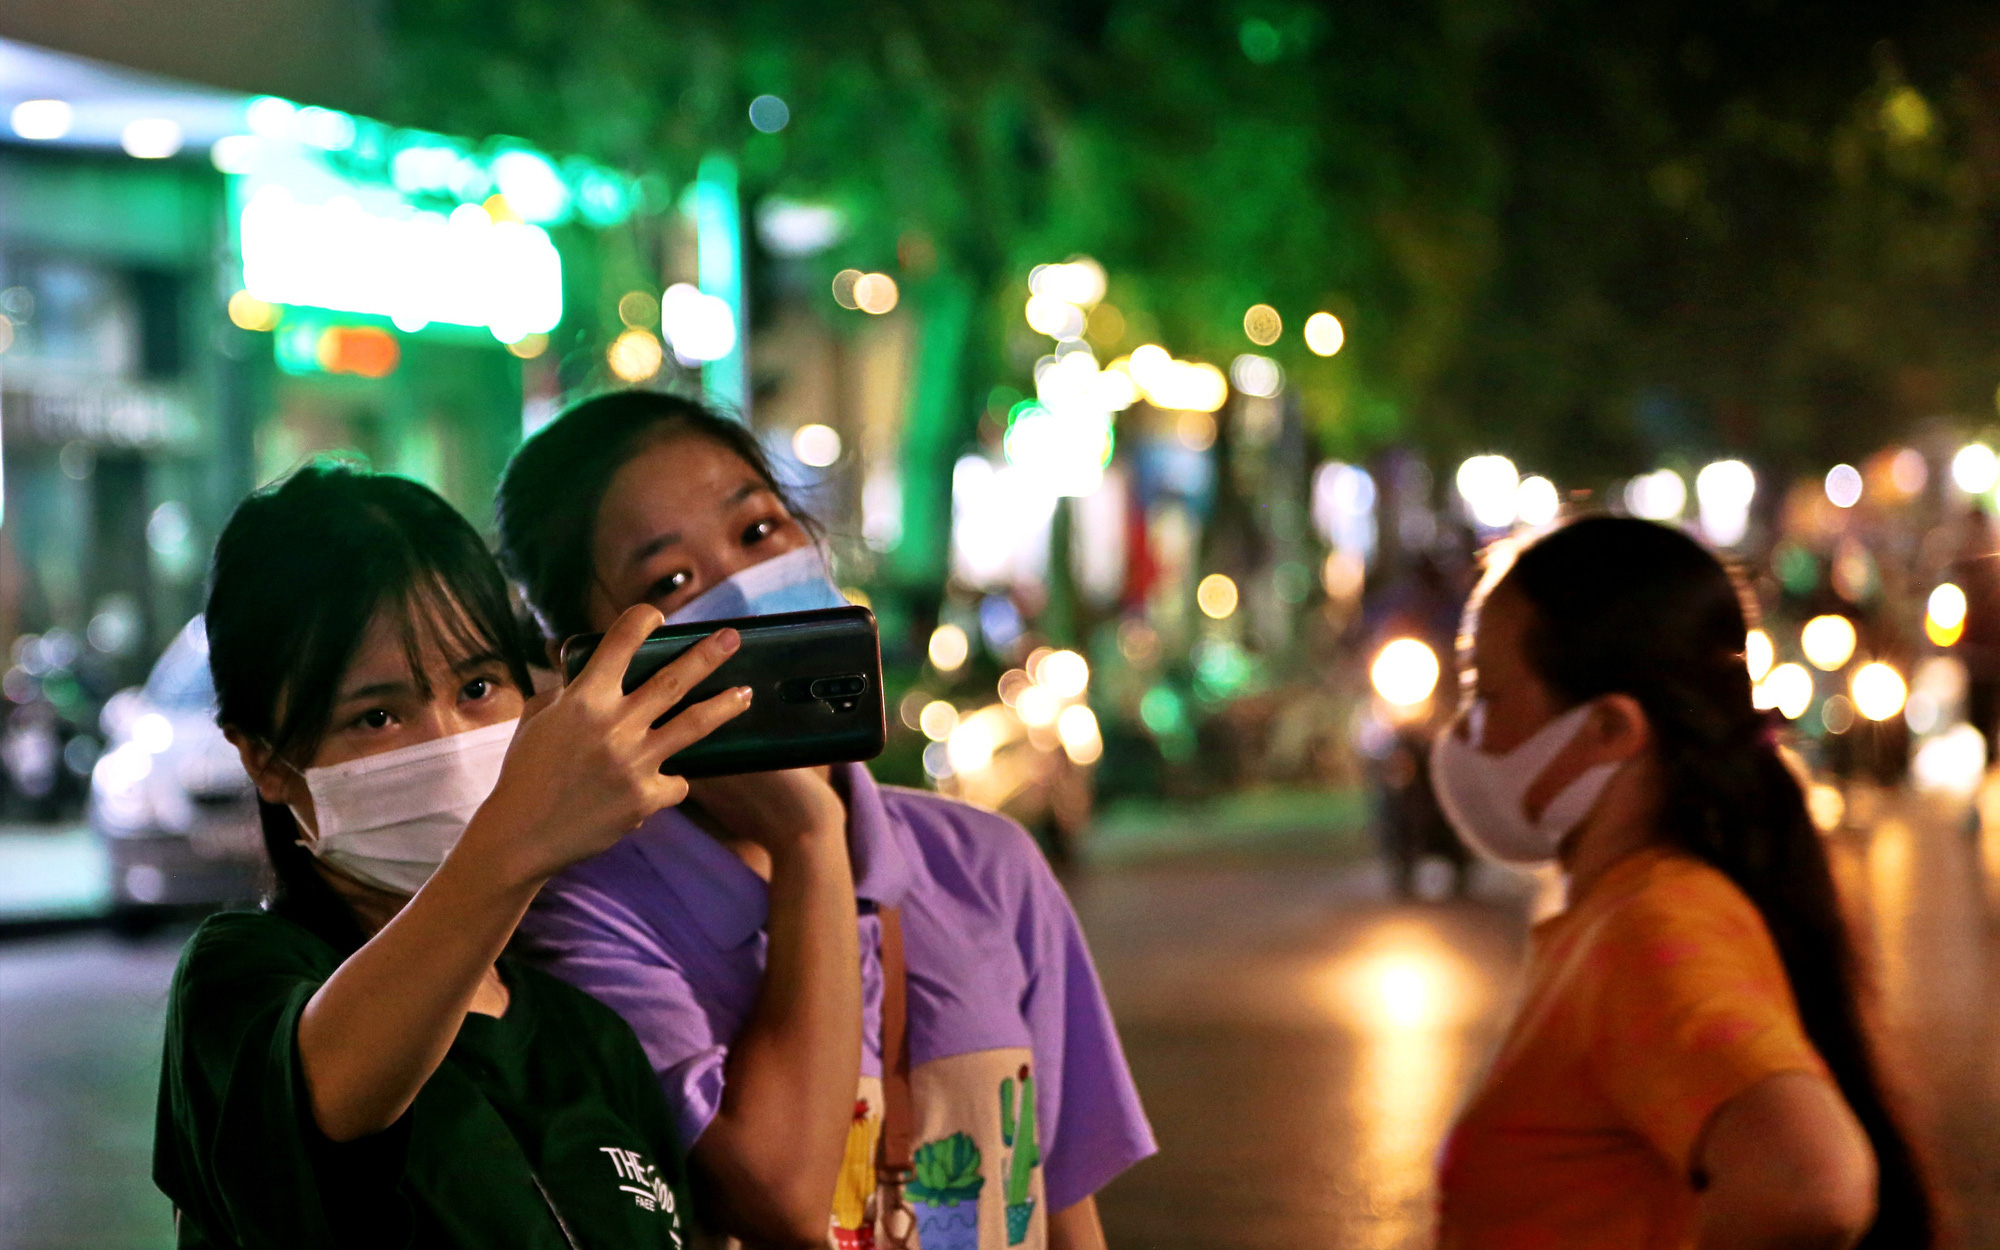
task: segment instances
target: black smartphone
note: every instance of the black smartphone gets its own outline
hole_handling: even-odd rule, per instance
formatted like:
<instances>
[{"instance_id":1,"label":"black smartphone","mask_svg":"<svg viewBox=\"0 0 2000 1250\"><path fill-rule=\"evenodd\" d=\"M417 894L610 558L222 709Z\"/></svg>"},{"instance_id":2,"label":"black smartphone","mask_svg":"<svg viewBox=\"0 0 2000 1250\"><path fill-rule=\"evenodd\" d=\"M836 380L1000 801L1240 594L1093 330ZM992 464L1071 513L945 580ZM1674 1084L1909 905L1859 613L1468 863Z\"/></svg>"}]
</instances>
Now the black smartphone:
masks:
<instances>
[{"instance_id":1,"label":"black smartphone","mask_svg":"<svg viewBox=\"0 0 2000 1250\"><path fill-rule=\"evenodd\" d=\"M733 686L751 686L752 703L741 715L668 759L661 771L689 777L726 775L872 759L884 749L886 732L877 623L868 608L850 606L802 612L662 626L643 642L626 670L622 686L629 693L703 638L726 626L738 630L741 647L667 714L666 719ZM601 633L570 638L561 649L567 679L575 680L602 639Z\"/></svg>"}]
</instances>

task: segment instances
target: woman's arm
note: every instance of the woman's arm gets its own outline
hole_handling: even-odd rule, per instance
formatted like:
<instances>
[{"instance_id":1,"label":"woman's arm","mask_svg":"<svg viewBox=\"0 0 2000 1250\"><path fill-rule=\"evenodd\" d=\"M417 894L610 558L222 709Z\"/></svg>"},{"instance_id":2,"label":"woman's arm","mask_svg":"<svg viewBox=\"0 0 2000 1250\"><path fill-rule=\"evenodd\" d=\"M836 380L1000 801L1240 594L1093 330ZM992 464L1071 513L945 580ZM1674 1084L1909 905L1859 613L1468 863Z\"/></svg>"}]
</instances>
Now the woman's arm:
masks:
<instances>
[{"instance_id":1,"label":"woman's arm","mask_svg":"<svg viewBox=\"0 0 2000 1250\"><path fill-rule=\"evenodd\" d=\"M1876 1165L1869 1139L1836 1088L1822 1076L1792 1071L1767 1077L1716 1110L1695 1153L1706 1184L1700 1200L1700 1250L1843 1250L1856 1244L1872 1224L1876 1209Z\"/></svg>"},{"instance_id":2,"label":"woman's arm","mask_svg":"<svg viewBox=\"0 0 2000 1250\"><path fill-rule=\"evenodd\" d=\"M753 842L770 856L767 966L752 1013L728 1050L720 1108L694 1145L691 1158L726 1230L759 1247L822 1247L828 1235L836 1177L851 1122L861 1061L861 996L854 884L847 842L845 805L820 771L794 771L697 782L696 799L729 833Z\"/></svg>"},{"instance_id":3,"label":"woman's arm","mask_svg":"<svg viewBox=\"0 0 2000 1250\"><path fill-rule=\"evenodd\" d=\"M315 1120L328 1139L345 1142L388 1128L403 1114L448 1051L477 990L541 885L559 869L614 844L654 811L681 801L687 783L658 773L661 761L742 711L748 697L741 689L716 696L656 730L650 725L737 648L733 630L708 638L627 697L618 685L631 654L660 617L652 608L637 608L620 617L579 679L522 721L493 794L474 816L460 842L418 894L317 990L301 1014L297 1040Z\"/></svg>"}]
</instances>

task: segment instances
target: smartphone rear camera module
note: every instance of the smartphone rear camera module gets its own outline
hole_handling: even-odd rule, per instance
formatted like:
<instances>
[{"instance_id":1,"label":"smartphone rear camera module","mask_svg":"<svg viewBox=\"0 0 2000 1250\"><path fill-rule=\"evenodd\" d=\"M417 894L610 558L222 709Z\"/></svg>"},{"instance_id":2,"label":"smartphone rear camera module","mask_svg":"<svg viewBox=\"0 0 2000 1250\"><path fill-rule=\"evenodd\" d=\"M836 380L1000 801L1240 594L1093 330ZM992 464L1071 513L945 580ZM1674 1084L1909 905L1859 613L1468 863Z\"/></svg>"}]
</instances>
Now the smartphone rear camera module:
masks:
<instances>
[{"instance_id":1,"label":"smartphone rear camera module","mask_svg":"<svg viewBox=\"0 0 2000 1250\"><path fill-rule=\"evenodd\" d=\"M867 679L862 674L847 674L816 679L810 683L809 692L813 699L824 702L835 712L851 712L858 707L861 695L867 690Z\"/></svg>"}]
</instances>

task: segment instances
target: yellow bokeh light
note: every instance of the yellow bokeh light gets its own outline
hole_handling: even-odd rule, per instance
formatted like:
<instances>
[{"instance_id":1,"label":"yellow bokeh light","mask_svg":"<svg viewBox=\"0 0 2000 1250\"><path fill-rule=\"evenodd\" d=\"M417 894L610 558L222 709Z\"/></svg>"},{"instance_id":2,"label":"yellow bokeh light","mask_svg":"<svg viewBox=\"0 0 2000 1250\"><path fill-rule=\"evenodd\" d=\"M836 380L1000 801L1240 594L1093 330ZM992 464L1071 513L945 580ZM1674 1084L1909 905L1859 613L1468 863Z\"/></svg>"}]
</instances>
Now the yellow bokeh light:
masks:
<instances>
[{"instance_id":1,"label":"yellow bokeh light","mask_svg":"<svg viewBox=\"0 0 2000 1250\"><path fill-rule=\"evenodd\" d=\"M1187 411L1182 413L1176 422L1176 437L1183 446L1193 451L1206 451L1214 444L1219 429L1212 414L1199 411Z\"/></svg>"},{"instance_id":2,"label":"yellow bokeh light","mask_svg":"<svg viewBox=\"0 0 2000 1250\"><path fill-rule=\"evenodd\" d=\"M1753 629L1746 635L1745 660L1749 675L1753 682L1761 682L1770 670L1774 660L1774 647L1768 635L1763 629Z\"/></svg>"},{"instance_id":3,"label":"yellow bokeh light","mask_svg":"<svg viewBox=\"0 0 2000 1250\"><path fill-rule=\"evenodd\" d=\"M633 383L643 382L658 373L663 361L663 350L659 339L646 329L631 328L614 339L607 352L607 363L613 374L623 381Z\"/></svg>"},{"instance_id":4,"label":"yellow bokeh light","mask_svg":"<svg viewBox=\"0 0 2000 1250\"><path fill-rule=\"evenodd\" d=\"M941 672L952 672L961 667L969 656L970 641L964 629L953 623L943 623L934 630L928 643L928 656L933 666Z\"/></svg>"},{"instance_id":5,"label":"yellow bokeh light","mask_svg":"<svg viewBox=\"0 0 2000 1250\"><path fill-rule=\"evenodd\" d=\"M1339 319L1330 312L1315 312L1308 318L1303 329L1304 339L1309 349L1318 356L1331 357L1338 353L1344 345L1345 337L1344 327Z\"/></svg>"},{"instance_id":6,"label":"yellow bokeh light","mask_svg":"<svg viewBox=\"0 0 2000 1250\"><path fill-rule=\"evenodd\" d=\"M893 278L886 274L878 273L869 273L861 276L853 285L853 298L857 307L863 312L875 315L885 314L896 308L899 298L899 290Z\"/></svg>"},{"instance_id":7,"label":"yellow bokeh light","mask_svg":"<svg viewBox=\"0 0 2000 1250\"><path fill-rule=\"evenodd\" d=\"M659 299L650 293L642 290L631 290L619 298L617 308L620 319L627 326L637 328L649 328L659 323L661 307Z\"/></svg>"},{"instance_id":8,"label":"yellow bokeh light","mask_svg":"<svg viewBox=\"0 0 2000 1250\"><path fill-rule=\"evenodd\" d=\"M1244 314L1243 326L1246 337L1257 346L1269 346L1277 342L1282 335L1283 323L1280 314L1271 305L1259 303L1250 307Z\"/></svg>"},{"instance_id":9,"label":"yellow bokeh light","mask_svg":"<svg viewBox=\"0 0 2000 1250\"><path fill-rule=\"evenodd\" d=\"M230 320L240 328L253 331L269 331L276 328L283 310L280 306L268 303L252 295L246 290L239 290L229 298L227 309Z\"/></svg>"},{"instance_id":10,"label":"yellow bokeh light","mask_svg":"<svg viewBox=\"0 0 2000 1250\"><path fill-rule=\"evenodd\" d=\"M1956 630L1964 624L1968 608L1968 602L1964 591L1954 583L1946 582L1936 587L1927 599L1927 618L1945 630Z\"/></svg>"},{"instance_id":11,"label":"yellow bokeh light","mask_svg":"<svg viewBox=\"0 0 2000 1250\"><path fill-rule=\"evenodd\" d=\"M1808 661L1821 670L1831 672L1844 666L1854 653L1857 638L1853 623L1844 615L1831 614L1814 617L1807 622L1801 632L1801 647Z\"/></svg>"},{"instance_id":12,"label":"yellow bokeh light","mask_svg":"<svg viewBox=\"0 0 2000 1250\"><path fill-rule=\"evenodd\" d=\"M1032 685L1020 690L1013 708L1024 724L1034 728L1045 728L1056 723L1062 710L1061 700L1045 686Z\"/></svg>"},{"instance_id":13,"label":"yellow bokeh light","mask_svg":"<svg viewBox=\"0 0 2000 1250\"><path fill-rule=\"evenodd\" d=\"M1097 719L1089 707L1079 704L1067 708L1060 714L1056 725L1059 741L1074 764L1085 765L1095 762L1102 755L1102 740Z\"/></svg>"},{"instance_id":14,"label":"yellow bokeh light","mask_svg":"<svg viewBox=\"0 0 2000 1250\"><path fill-rule=\"evenodd\" d=\"M1804 714L1811 702L1814 692L1812 676L1803 666L1794 663L1776 665L1754 689L1753 703L1760 710L1775 708L1787 719L1795 720Z\"/></svg>"},{"instance_id":15,"label":"yellow bokeh light","mask_svg":"<svg viewBox=\"0 0 2000 1250\"><path fill-rule=\"evenodd\" d=\"M950 703L940 699L926 703L919 714L918 725L926 737L933 741L945 742L957 726L960 718L957 709Z\"/></svg>"},{"instance_id":16,"label":"yellow bokeh light","mask_svg":"<svg viewBox=\"0 0 2000 1250\"><path fill-rule=\"evenodd\" d=\"M1399 707L1413 706L1430 697L1441 674L1441 666L1435 651L1421 640L1401 637L1386 644L1371 666L1370 674L1372 686L1386 702Z\"/></svg>"},{"instance_id":17,"label":"yellow bokeh light","mask_svg":"<svg viewBox=\"0 0 2000 1250\"><path fill-rule=\"evenodd\" d=\"M1907 698L1907 686L1900 674L1889 664L1877 661L1862 665L1854 674L1850 688L1855 707L1864 717L1877 722L1888 720L1902 710Z\"/></svg>"},{"instance_id":18,"label":"yellow bokeh light","mask_svg":"<svg viewBox=\"0 0 2000 1250\"><path fill-rule=\"evenodd\" d=\"M1226 619L1237 610L1239 595L1236 583L1223 573L1213 573L1201 579L1196 592L1197 605L1205 615L1218 620Z\"/></svg>"},{"instance_id":19,"label":"yellow bokeh light","mask_svg":"<svg viewBox=\"0 0 2000 1250\"><path fill-rule=\"evenodd\" d=\"M1072 650L1057 650L1044 657L1035 669L1035 677L1038 683L1046 687L1059 698L1074 698L1082 694L1087 687L1089 679L1089 665L1082 655Z\"/></svg>"},{"instance_id":20,"label":"yellow bokeh light","mask_svg":"<svg viewBox=\"0 0 2000 1250\"><path fill-rule=\"evenodd\" d=\"M543 333L532 333L507 345L507 350L516 357L523 359L535 359L546 351L550 341L550 336Z\"/></svg>"}]
</instances>

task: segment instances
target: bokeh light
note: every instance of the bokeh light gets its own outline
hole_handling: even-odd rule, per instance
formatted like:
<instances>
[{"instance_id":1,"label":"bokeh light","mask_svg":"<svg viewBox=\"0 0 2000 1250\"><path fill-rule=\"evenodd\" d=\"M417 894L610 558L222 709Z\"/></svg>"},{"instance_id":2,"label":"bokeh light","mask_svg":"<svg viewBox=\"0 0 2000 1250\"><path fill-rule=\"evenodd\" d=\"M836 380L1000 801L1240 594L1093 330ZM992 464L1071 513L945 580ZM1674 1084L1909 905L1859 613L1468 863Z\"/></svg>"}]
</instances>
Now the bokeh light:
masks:
<instances>
[{"instance_id":1,"label":"bokeh light","mask_svg":"<svg viewBox=\"0 0 2000 1250\"><path fill-rule=\"evenodd\" d=\"M1872 721L1885 721L1902 711L1907 695L1906 683L1896 669L1884 662L1874 661L1863 665L1856 671L1850 684L1853 703L1860 714Z\"/></svg>"},{"instance_id":2,"label":"bokeh light","mask_svg":"<svg viewBox=\"0 0 2000 1250\"><path fill-rule=\"evenodd\" d=\"M947 740L959 722L959 713L954 705L945 700L933 700L923 705L918 717L918 727L925 736L933 741L942 742Z\"/></svg>"},{"instance_id":3,"label":"bokeh light","mask_svg":"<svg viewBox=\"0 0 2000 1250\"><path fill-rule=\"evenodd\" d=\"M791 118L789 107L782 98L771 94L764 94L756 97L749 103L748 116L753 128L764 133L774 133L785 128Z\"/></svg>"},{"instance_id":4,"label":"bokeh light","mask_svg":"<svg viewBox=\"0 0 2000 1250\"><path fill-rule=\"evenodd\" d=\"M51 141L61 139L69 133L74 121L74 108L66 101L55 99L36 99L19 102L10 112L10 126L17 137L32 141Z\"/></svg>"},{"instance_id":5,"label":"bokeh light","mask_svg":"<svg viewBox=\"0 0 2000 1250\"><path fill-rule=\"evenodd\" d=\"M816 468L823 468L831 465L839 459L842 451L842 441L838 432L826 425L819 423L808 423L795 431L792 441L794 454L802 464Z\"/></svg>"},{"instance_id":6,"label":"bokeh light","mask_svg":"<svg viewBox=\"0 0 2000 1250\"><path fill-rule=\"evenodd\" d=\"M1698 513L1703 533L1711 542L1724 547L1734 546L1743 540L1748 528L1749 510L1757 492L1755 472L1741 460L1723 460L1706 465L1697 475L1695 485Z\"/></svg>"},{"instance_id":7,"label":"bokeh light","mask_svg":"<svg viewBox=\"0 0 2000 1250\"><path fill-rule=\"evenodd\" d=\"M1267 347L1277 342L1282 335L1283 325L1282 318L1275 308L1267 304L1260 303L1252 306L1245 312L1243 320L1244 333L1251 342L1259 346Z\"/></svg>"},{"instance_id":8,"label":"bokeh light","mask_svg":"<svg viewBox=\"0 0 2000 1250\"><path fill-rule=\"evenodd\" d=\"M1550 479L1537 475L1523 479L1516 491L1515 505L1518 521L1529 526L1540 526L1548 524L1556 518L1560 509L1560 498L1556 487Z\"/></svg>"},{"instance_id":9,"label":"bokeh light","mask_svg":"<svg viewBox=\"0 0 2000 1250\"><path fill-rule=\"evenodd\" d=\"M1517 519L1519 476L1514 464L1504 455L1486 454L1471 457L1461 464L1455 475L1455 485L1474 521L1481 526L1490 529L1506 528Z\"/></svg>"},{"instance_id":10,"label":"bokeh light","mask_svg":"<svg viewBox=\"0 0 2000 1250\"><path fill-rule=\"evenodd\" d=\"M1788 662L1775 666L1756 688L1755 704L1760 710L1775 708L1788 720L1795 720L1804 715L1811 703L1814 693L1813 679L1805 666Z\"/></svg>"},{"instance_id":11,"label":"bokeh light","mask_svg":"<svg viewBox=\"0 0 2000 1250\"><path fill-rule=\"evenodd\" d=\"M1088 663L1081 654L1071 650L1055 650L1043 657L1032 667L1032 675L1036 683L1046 688L1059 699L1077 698L1087 689L1090 675Z\"/></svg>"},{"instance_id":12,"label":"bokeh light","mask_svg":"<svg viewBox=\"0 0 2000 1250\"><path fill-rule=\"evenodd\" d=\"M1429 698L1437 685L1441 672L1439 659L1431 647L1418 639L1400 638L1386 644L1371 665L1370 676L1373 687L1386 702L1399 707L1413 706Z\"/></svg>"},{"instance_id":13,"label":"bokeh light","mask_svg":"<svg viewBox=\"0 0 2000 1250\"><path fill-rule=\"evenodd\" d=\"M1926 636L1934 644L1947 647L1955 644L1962 635L1968 609L1968 602L1963 590L1954 583L1947 582L1936 587L1928 597L1925 625Z\"/></svg>"},{"instance_id":14,"label":"bokeh light","mask_svg":"<svg viewBox=\"0 0 2000 1250\"><path fill-rule=\"evenodd\" d=\"M970 650L970 642L965 630L956 624L948 622L936 626L929 640L927 653L931 663L938 671L948 673L958 670L967 660Z\"/></svg>"},{"instance_id":15,"label":"bokeh light","mask_svg":"<svg viewBox=\"0 0 2000 1250\"><path fill-rule=\"evenodd\" d=\"M1857 637L1853 623L1844 615L1830 614L1815 617L1806 622L1801 631L1801 648L1809 662L1823 671L1835 671L1847 663L1855 651Z\"/></svg>"},{"instance_id":16,"label":"bokeh light","mask_svg":"<svg viewBox=\"0 0 2000 1250\"><path fill-rule=\"evenodd\" d=\"M1684 512L1687 500L1687 487L1684 479L1675 470L1664 468L1632 478L1625 486L1623 497L1627 510L1637 517L1662 522L1677 522Z\"/></svg>"},{"instance_id":17,"label":"bokeh light","mask_svg":"<svg viewBox=\"0 0 2000 1250\"><path fill-rule=\"evenodd\" d=\"M1222 573L1211 573L1202 579L1197 588L1196 595L1197 605L1206 616L1219 620L1228 618L1237 610L1239 595L1237 586L1233 579Z\"/></svg>"},{"instance_id":18,"label":"bokeh light","mask_svg":"<svg viewBox=\"0 0 2000 1250\"><path fill-rule=\"evenodd\" d=\"M1953 480L1960 490L1971 495L1983 494L1993 489L2000 480L2000 458L1990 446L1980 442L1972 442L1961 448L1954 456L1951 466Z\"/></svg>"},{"instance_id":19,"label":"bokeh light","mask_svg":"<svg viewBox=\"0 0 2000 1250\"><path fill-rule=\"evenodd\" d=\"M1059 740L1072 762L1080 766L1094 763L1103 754L1103 744L1097 718L1088 706L1077 704L1064 709L1057 720L1056 727Z\"/></svg>"},{"instance_id":20,"label":"bokeh light","mask_svg":"<svg viewBox=\"0 0 2000 1250\"><path fill-rule=\"evenodd\" d=\"M1842 463L1829 470L1824 480L1824 488L1827 499L1837 507L1844 509L1854 507L1861 498L1864 486L1862 476L1854 466Z\"/></svg>"},{"instance_id":21,"label":"bokeh light","mask_svg":"<svg viewBox=\"0 0 2000 1250\"><path fill-rule=\"evenodd\" d=\"M253 331L269 331L275 329L281 319L282 311L280 307L256 298L247 291L239 290L230 297L227 307L228 315L232 323L243 329Z\"/></svg>"},{"instance_id":22,"label":"bokeh light","mask_svg":"<svg viewBox=\"0 0 2000 1250\"><path fill-rule=\"evenodd\" d=\"M607 363L613 374L621 380L630 383L643 382L657 374L663 362L664 355L661 343L650 331L630 327L613 340L607 352Z\"/></svg>"},{"instance_id":23,"label":"bokeh light","mask_svg":"<svg viewBox=\"0 0 2000 1250\"><path fill-rule=\"evenodd\" d=\"M894 310L899 300L899 289L893 278L884 273L866 273L856 280L853 286L853 297L855 304L861 311L874 315L882 315Z\"/></svg>"},{"instance_id":24,"label":"bokeh light","mask_svg":"<svg viewBox=\"0 0 2000 1250\"><path fill-rule=\"evenodd\" d=\"M1773 644L1768 634L1762 629L1751 629L1746 636L1745 653L1746 668L1753 683L1762 681L1770 671L1775 657Z\"/></svg>"},{"instance_id":25,"label":"bokeh light","mask_svg":"<svg viewBox=\"0 0 2000 1250\"><path fill-rule=\"evenodd\" d=\"M1303 336L1308 347L1314 354L1324 357L1334 356L1342 349L1345 339L1344 327L1339 319L1330 312L1321 311L1313 314L1308 318L1303 328Z\"/></svg>"}]
</instances>

